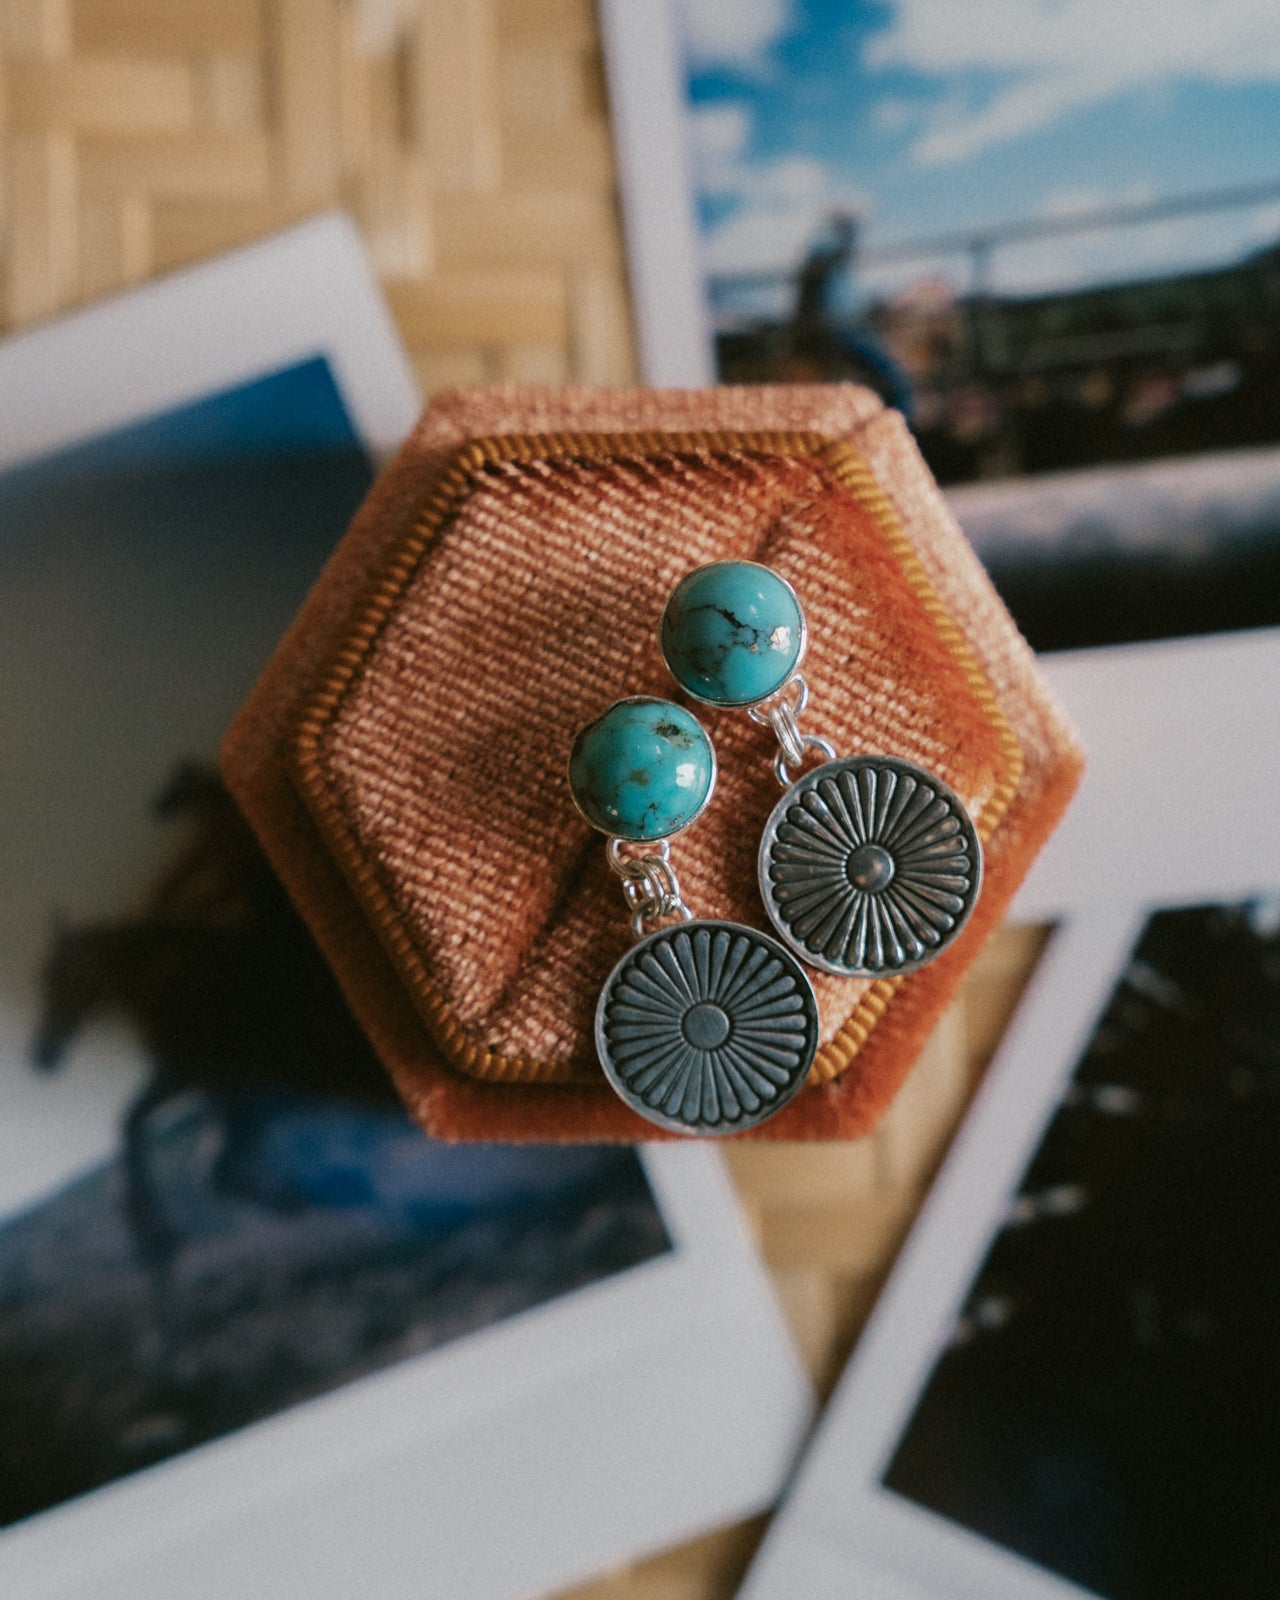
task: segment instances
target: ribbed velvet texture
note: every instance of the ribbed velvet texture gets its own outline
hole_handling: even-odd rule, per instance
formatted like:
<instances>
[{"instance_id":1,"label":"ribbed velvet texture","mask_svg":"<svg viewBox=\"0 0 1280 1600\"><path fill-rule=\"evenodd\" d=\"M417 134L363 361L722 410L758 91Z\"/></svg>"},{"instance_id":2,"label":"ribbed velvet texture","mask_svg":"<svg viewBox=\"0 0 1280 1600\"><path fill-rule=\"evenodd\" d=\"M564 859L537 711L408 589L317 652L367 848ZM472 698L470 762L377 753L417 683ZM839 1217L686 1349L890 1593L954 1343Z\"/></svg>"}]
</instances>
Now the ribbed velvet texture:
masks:
<instances>
[{"instance_id":1,"label":"ribbed velvet texture","mask_svg":"<svg viewBox=\"0 0 1280 1600\"><path fill-rule=\"evenodd\" d=\"M851 1137L872 1127L1070 795L1081 761L1073 734L1049 699L1029 653L945 509L900 420L856 388L721 390L700 393L522 391L503 387L438 400L371 494L225 741L225 774L412 1110L432 1133L450 1138L629 1139L659 1136L614 1097L595 1064L591 1024L599 986L630 940L621 894L596 836L570 804L564 768L575 729L625 694L677 695L658 654L657 627L669 588L695 564L730 556L765 561L791 580L808 612L811 706L803 724L847 754L870 750L903 756L939 773L989 826L986 880L976 915L946 956L890 988L814 973L824 1039L814 1083L752 1137ZM737 712L699 708L721 762L712 808L671 846L684 893L696 914L767 926L754 878L758 834L779 794L770 735ZM797 429L854 446L888 500L878 507L817 454L726 441L727 434ZM596 436L481 463L441 502L467 440L569 433ZM320 696L324 713L302 761L297 730ZM367 620L370 593L391 597Z\"/></svg>"}]
</instances>

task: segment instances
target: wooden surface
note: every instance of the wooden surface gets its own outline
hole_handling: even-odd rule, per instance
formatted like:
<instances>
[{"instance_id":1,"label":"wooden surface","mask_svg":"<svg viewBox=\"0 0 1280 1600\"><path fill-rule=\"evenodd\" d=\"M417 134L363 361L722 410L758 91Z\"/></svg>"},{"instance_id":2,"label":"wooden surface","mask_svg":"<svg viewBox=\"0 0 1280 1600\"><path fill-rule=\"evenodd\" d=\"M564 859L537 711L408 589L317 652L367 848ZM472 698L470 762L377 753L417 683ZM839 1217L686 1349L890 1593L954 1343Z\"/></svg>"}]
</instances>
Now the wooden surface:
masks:
<instances>
[{"instance_id":1,"label":"wooden surface","mask_svg":"<svg viewBox=\"0 0 1280 1600\"><path fill-rule=\"evenodd\" d=\"M598 37L588 0L0 0L0 328L15 329L338 204L357 215L424 388L510 377L534 381L628 382L635 374ZM727 1156L804 1358L823 1391L832 1385L1043 941L1037 930L1006 930L988 947L877 1134L851 1146L731 1147ZM758 1522L712 1536L575 1589L572 1600L714 1600L731 1594L764 1525Z\"/></svg>"},{"instance_id":2,"label":"wooden surface","mask_svg":"<svg viewBox=\"0 0 1280 1600\"><path fill-rule=\"evenodd\" d=\"M424 388L492 380L626 382L634 370L599 45L589 0L0 0L0 325L10 330L252 238L319 209L345 205L360 221Z\"/></svg>"}]
</instances>

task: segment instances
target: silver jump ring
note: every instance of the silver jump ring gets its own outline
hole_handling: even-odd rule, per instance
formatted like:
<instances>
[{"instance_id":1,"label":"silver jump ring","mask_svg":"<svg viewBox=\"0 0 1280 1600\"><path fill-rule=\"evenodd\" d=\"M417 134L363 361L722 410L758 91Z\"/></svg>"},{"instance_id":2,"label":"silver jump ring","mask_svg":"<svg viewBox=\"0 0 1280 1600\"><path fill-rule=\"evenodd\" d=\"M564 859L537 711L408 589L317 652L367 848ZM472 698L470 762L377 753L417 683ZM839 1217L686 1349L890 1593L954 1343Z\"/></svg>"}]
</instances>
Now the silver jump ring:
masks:
<instances>
[{"instance_id":1,"label":"silver jump ring","mask_svg":"<svg viewBox=\"0 0 1280 1600\"><path fill-rule=\"evenodd\" d=\"M802 674L796 673L771 697L747 708L747 715L760 726L771 726L774 709L780 705L787 705L792 717L797 718L803 714L808 705L810 696L807 682ZM789 703L784 699L790 692L791 698Z\"/></svg>"},{"instance_id":2,"label":"silver jump ring","mask_svg":"<svg viewBox=\"0 0 1280 1600\"><path fill-rule=\"evenodd\" d=\"M669 843L666 839L643 845L644 853L633 855L624 852L623 846L634 843L614 837L608 841L606 852L610 867L621 877L624 899L630 912L633 937L641 938L648 923L671 917L692 921L692 913L683 901L677 876L671 863Z\"/></svg>"},{"instance_id":3,"label":"silver jump ring","mask_svg":"<svg viewBox=\"0 0 1280 1600\"><path fill-rule=\"evenodd\" d=\"M692 921L692 913L683 901L675 871L667 864L654 861L643 880L629 879L624 884L624 892L632 912L631 924L634 938L641 937L648 923L655 923L673 916L683 921Z\"/></svg>"},{"instance_id":4,"label":"silver jump ring","mask_svg":"<svg viewBox=\"0 0 1280 1600\"><path fill-rule=\"evenodd\" d=\"M800 765L808 751L818 751L826 761L837 760L837 753L831 742L821 736L811 735L802 735L800 739L801 748L797 759L788 761L785 749L779 749L774 758L774 769L776 777L783 788L789 788L794 780L787 768Z\"/></svg>"},{"instance_id":5,"label":"silver jump ring","mask_svg":"<svg viewBox=\"0 0 1280 1600\"><path fill-rule=\"evenodd\" d=\"M647 922L656 922L667 917L674 916L685 923L693 921L693 913L678 897L669 901L665 900L654 909L639 908L633 912L631 920L631 930L634 939L638 940L645 934Z\"/></svg>"},{"instance_id":6,"label":"silver jump ring","mask_svg":"<svg viewBox=\"0 0 1280 1600\"><path fill-rule=\"evenodd\" d=\"M623 879L623 893L628 906L633 909L654 906L680 897L678 883L671 865L656 859L635 863L635 869Z\"/></svg>"},{"instance_id":7,"label":"silver jump ring","mask_svg":"<svg viewBox=\"0 0 1280 1600\"><path fill-rule=\"evenodd\" d=\"M624 898L629 908L635 909L657 903L663 896L665 889L653 873L642 870L624 879L622 885Z\"/></svg>"},{"instance_id":8,"label":"silver jump ring","mask_svg":"<svg viewBox=\"0 0 1280 1600\"><path fill-rule=\"evenodd\" d=\"M805 746L794 709L785 702L780 702L770 711L769 720L780 746L779 752L788 766L797 766L803 762Z\"/></svg>"},{"instance_id":9,"label":"silver jump ring","mask_svg":"<svg viewBox=\"0 0 1280 1600\"><path fill-rule=\"evenodd\" d=\"M624 847L636 843L618 836L608 838L606 850L608 862L613 871L623 878L635 876L635 868L648 861L659 860L664 866L670 862L670 841L666 838L650 843L640 845L641 854L629 855L624 853Z\"/></svg>"},{"instance_id":10,"label":"silver jump ring","mask_svg":"<svg viewBox=\"0 0 1280 1600\"><path fill-rule=\"evenodd\" d=\"M796 673L774 695L748 708L748 716L759 725L771 727L780 747L775 759L775 771L801 766L809 741L801 732L798 720L809 703L809 687L802 674Z\"/></svg>"}]
</instances>

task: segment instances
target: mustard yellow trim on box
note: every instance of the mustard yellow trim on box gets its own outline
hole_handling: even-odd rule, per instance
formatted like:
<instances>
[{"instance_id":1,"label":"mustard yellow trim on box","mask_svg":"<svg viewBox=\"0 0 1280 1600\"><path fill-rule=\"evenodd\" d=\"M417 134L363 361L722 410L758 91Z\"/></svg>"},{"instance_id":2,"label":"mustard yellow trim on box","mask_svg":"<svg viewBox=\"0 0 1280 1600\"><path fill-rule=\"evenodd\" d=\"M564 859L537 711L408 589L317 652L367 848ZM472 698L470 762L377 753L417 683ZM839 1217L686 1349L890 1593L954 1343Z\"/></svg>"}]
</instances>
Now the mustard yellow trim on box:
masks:
<instances>
[{"instance_id":1,"label":"mustard yellow trim on box","mask_svg":"<svg viewBox=\"0 0 1280 1600\"><path fill-rule=\"evenodd\" d=\"M1024 755L1013 729L1000 706L986 674L965 637L939 597L885 492L861 455L848 442L836 441L823 450L824 464L870 516L898 560L907 579L992 723L1007 768L973 822L984 848L1018 791L1024 768ZM830 1082L847 1070L904 978L876 979L829 1044L819 1050L809 1074L809 1082Z\"/></svg>"}]
</instances>

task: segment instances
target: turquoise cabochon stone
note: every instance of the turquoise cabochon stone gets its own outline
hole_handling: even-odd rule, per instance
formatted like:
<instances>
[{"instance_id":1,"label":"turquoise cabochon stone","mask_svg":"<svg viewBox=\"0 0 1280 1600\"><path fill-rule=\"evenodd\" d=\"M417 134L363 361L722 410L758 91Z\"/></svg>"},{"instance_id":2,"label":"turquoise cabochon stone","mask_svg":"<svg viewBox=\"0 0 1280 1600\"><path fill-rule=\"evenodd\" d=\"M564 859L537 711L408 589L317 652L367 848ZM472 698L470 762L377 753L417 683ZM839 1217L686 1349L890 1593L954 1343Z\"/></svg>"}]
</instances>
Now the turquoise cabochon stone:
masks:
<instances>
[{"instance_id":1,"label":"turquoise cabochon stone","mask_svg":"<svg viewBox=\"0 0 1280 1600\"><path fill-rule=\"evenodd\" d=\"M748 706L773 694L785 684L797 666L804 648L804 614L790 585L770 569L751 562L723 561L697 568L679 582L670 597L661 622L661 646L670 671L682 688L700 700L722 706Z\"/></svg>"},{"instance_id":2,"label":"turquoise cabochon stone","mask_svg":"<svg viewBox=\"0 0 1280 1600\"><path fill-rule=\"evenodd\" d=\"M687 709L667 701L640 697L619 701L577 734L570 757L569 780L575 802L590 824L611 835L634 841L656 841L682 830L704 809L714 787L716 768L711 742L698 720Z\"/></svg>"}]
</instances>

